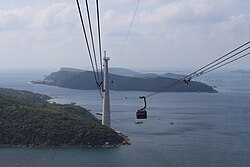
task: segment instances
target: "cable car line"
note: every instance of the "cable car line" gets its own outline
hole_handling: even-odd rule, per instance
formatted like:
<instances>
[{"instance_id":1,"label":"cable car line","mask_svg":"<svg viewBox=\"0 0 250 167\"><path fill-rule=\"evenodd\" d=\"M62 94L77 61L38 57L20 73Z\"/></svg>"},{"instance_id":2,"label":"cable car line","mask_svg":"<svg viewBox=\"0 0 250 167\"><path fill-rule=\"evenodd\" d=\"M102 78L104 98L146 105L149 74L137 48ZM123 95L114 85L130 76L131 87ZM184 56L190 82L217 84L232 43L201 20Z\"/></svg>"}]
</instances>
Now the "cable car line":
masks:
<instances>
[{"instance_id":1,"label":"cable car line","mask_svg":"<svg viewBox=\"0 0 250 167\"><path fill-rule=\"evenodd\" d=\"M102 82L100 84L103 85L103 68L102 59L103 61L102 56L102 50L101 35L101 26L100 19L99 4L99 0L96 0L96 12L97 12L96 14L97 18L97 22L98 36L99 52L100 66L101 66L100 71L101 69L101 80ZM102 90L103 88L103 87L102 85Z\"/></svg>"},{"instance_id":2,"label":"cable car line","mask_svg":"<svg viewBox=\"0 0 250 167\"><path fill-rule=\"evenodd\" d=\"M88 20L89 28L90 35L92 44L92 48L93 52L95 65L96 67L95 66L96 70L95 68L97 75L98 84L99 86L101 82L100 80L99 73L100 75L98 68L96 54L94 40L92 27L90 14L89 9L88 0L85 0L86 11Z\"/></svg>"},{"instance_id":3,"label":"cable car line","mask_svg":"<svg viewBox=\"0 0 250 167\"><path fill-rule=\"evenodd\" d=\"M245 57L249 55L250 55L250 52L249 52L245 54L232 60L221 65L211 69L203 73L204 74L208 73L222 67L233 62ZM195 78L199 76L194 76L196 77L192 77Z\"/></svg>"},{"instance_id":4,"label":"cable car line","mask_svg":"<svg viewBox=\"0 0 250 167\"><path fill-rule=\"evenodd\" d=\"M93 70L94 79L96 83L98 89L101 97L102 97L102 90L100 90L101 85L102 81L101 82L98 78L99 73L98 75L98 68L95 68L95 67L92 54L91 55L91 51L89 41L86 30L85 23L83 18L81 9L80 5L79 0L76 0L78 10L81 23L84 37L88 52L90 61L91 62L92 72ZM91 24L91 20L88 21L90 22L89 27ZM96 58L94 59L96 60ZM94 61L96 62L98 61ZM87 5L87 2L86 3Z\"/></svg>"},{"instance_id":5,"label":"cable car line","mask_svg":"<svg viewBox=\"0 0 250 167\"><path fill-rule=\"evenodd\" d=\"M227 53L215 60L208 64L204 66L192 73L190 75L194 74L202 70L207 67L220 60L234 52L247 45L250 43L250 41L247 42L242 45Z\"/></svg>"},{"instance_id":6,"label":"cable car line","mask_svg":"<svg viewBox=\"0 0 250 167\"><path fill-rule=\"evenodd\" d=\"M241 56L230 61L229 60L249 49L250 49L250 47L248 47L234 54L233 55L226 58L224 57L225 59L220 61L220 62L217 63L212 65L209 67L198 73L197 73L191 77L191 79L195 78L201 75L203 75L209 72L214 71L214 70L224 66L237 60L247 56L249 55L248 53L243 55L244 56ZM230 62L227 62L228 61ZM225 62L227 63L224 63ZM222 64L223 63L225 64Z\"/></svg>"},{"instance_id":7,"label":"cable car line","mask_svg":"<svg viewBox=\"0 0 250 167\"><path fill-rule=\"evenodd\" d=\"M249 41L244 44L231 51L217 59L199 69L192 73L188 75L183 78L176 81L167 85L166 86L161 88L155 92L150 93L145 96L146 98L153 96L162 92L168 89L184 82L187 86L191 81L191 80L200 76L208 73L224 66L238 60L247 56L250 55L250 52L246 53L243 55L236 58L235 57L244 52L250 49L250 46L246 47L249 43L250 45L250 41ZM245 47L247 48L244 48ZM239 52L236 52L237 51ZM234 53L235 52L237 53ZM234 55L231 55L232 54ZM232 59L233 58L235 59Z\"/></svg>"},{"instance_id":8,"label":"cable car line","mask_svg":"<svg viewBox=\"0 0 250 167\"><path fill-rule=\"evenodd\" d=\"M199 69L187 76L172 83L167 85L164 87L158 90L158 92L153 92L145 96L141 96L138 98L143 99L144 99L145 105L142 109L138 109L136 112L136 118L139 119L147 119L146 102L146 98L153 96L179 84L180 84L184 82L187 86L191 81L191 80L200 76L208 73L224 66L238 60L247 56L250 55L250 52L244 54L240 56L237 56L240 54L250 49L250 46L243 48L243 47L247 46L250 42L250 41L233 50L217 59Z\"/></svg>"},{"instance_id":9,"label":"cable car line","mask_svg":"<svg viewBox=\"0 0 250 167\"><path fill-rule=\"evenodd\" d=\"M84 21L83 19L81 10L80 5L78 0L76 0L79 14L81 23L82 25L82 29L84 34L85 40L87 47L89 56L91 63L92 69L94 73L95 80L97 81L97 76L96 78L95 70L92 58L89 44L87 35L85 26Z\"/></svg>"},{"instance_id":10,"label":"cable car line","mask_svg":"<svg viewBox=\"0 0 250 167\"><path fill-rule=\"evenodd\" d=\"M226 58L224 56L225 59L217 63L212 65L204 70L198 73L196 73L195 72L194 77L197 77L198 74L198 76L202 74L207 73L206 71L210 71L208 70L212 69L217 66L224 62L229 60L230 59L231 59L241 53L249 49L250 49L250 47L248 47L234 54L233 55Z\"/></svg>"},{"instance_id":11,"label":"cable car line","mask_svg":"<svg viewBox=\"0 0 250 167\"><path fill-rule=\"evenodd\" d=\"M129 27L128 31L123 44L122 49L119 56L120 58L124 52L127 41L131 31L134 20L140 3L140 0L138 0L134 13Z\"/></svg>"}]
</instances>

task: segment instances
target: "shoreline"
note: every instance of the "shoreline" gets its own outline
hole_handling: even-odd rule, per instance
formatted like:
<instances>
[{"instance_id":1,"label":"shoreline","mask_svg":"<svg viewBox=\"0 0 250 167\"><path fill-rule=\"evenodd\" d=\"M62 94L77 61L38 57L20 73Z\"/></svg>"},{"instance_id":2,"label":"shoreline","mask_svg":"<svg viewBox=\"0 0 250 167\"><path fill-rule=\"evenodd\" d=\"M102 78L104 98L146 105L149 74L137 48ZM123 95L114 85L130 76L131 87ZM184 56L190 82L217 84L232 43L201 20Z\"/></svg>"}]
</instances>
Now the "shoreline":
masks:
<instances>
[{"instance_id":1,"label":"shoreline","mask_svg":"<svg viewBox=\"0 0 250 167\"><path fill-rule=\"evenodd\" d=\"M0 149L3 148L113 148L122 146L131 145L131 143L129 137L121 132L122 131L116 131L116 132L119 136L123 138L123 141L121 143L115 144L109 144L107 141L105 144L101 145L69 145L65 144L59 145L48 145L44 144L40 145L35 145L31 144L27 145L0 145Z\"/></svg>"}]
</instances>

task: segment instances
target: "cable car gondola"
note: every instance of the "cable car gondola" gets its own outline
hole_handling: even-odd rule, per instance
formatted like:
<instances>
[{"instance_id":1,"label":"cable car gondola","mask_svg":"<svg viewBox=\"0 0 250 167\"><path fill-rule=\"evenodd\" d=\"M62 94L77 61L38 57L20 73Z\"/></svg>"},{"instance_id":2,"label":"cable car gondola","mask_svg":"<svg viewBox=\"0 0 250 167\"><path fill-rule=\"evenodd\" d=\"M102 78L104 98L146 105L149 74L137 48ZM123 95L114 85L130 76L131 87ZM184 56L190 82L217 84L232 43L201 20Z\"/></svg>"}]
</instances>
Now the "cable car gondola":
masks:
<instances>
[{"instance_id":1,"label":"cable car gondola","mask_svg":"<svg viewBox=\"0 0 250 167\"><path fill-rule=\"evenodd\" d=\"M140 109L139 108L136 112L136 118L139 119L147 119L146 103L146 97L144 96L140 96L139 98L144 100L144 107Z\"/></svg>"}]
</instances>

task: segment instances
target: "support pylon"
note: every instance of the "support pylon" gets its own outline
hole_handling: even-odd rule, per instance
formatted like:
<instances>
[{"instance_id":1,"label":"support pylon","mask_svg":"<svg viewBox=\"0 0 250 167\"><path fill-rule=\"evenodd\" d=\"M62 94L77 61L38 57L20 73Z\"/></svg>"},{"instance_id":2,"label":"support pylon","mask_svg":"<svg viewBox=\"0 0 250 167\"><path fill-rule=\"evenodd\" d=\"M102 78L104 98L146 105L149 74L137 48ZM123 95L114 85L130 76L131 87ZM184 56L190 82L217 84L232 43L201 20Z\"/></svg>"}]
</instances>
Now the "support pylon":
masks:
<instances>
[{"instance_id":1,"label":"support pylon","mask_svg":"<svg viewBox=\"0 0 250 167\"><path fill-rule=\"evenodd\" d=\"M108 127L111 127L110 110L110 105L109 88L109 84L108 67L108 61L111 59L108 57L106 57L106 50L104 53L104 80L103 85L104 83L103 92L103 100L102 117L102 125L104 125Z\"/></svg>"}]
</instances>

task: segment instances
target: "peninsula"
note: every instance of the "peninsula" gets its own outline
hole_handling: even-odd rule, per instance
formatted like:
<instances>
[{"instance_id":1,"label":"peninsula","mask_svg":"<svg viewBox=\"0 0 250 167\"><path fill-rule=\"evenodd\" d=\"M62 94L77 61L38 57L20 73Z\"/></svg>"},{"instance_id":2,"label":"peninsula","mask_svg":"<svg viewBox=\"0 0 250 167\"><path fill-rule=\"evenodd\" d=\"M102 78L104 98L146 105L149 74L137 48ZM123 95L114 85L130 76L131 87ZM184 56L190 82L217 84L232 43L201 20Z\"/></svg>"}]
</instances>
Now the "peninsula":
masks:
<instances>
[{"instance_id":1,"label":"peninsula","mask_svg":"<svg viewBox=\"0 0 250 167\"><path fill-rule=\"evenodd\" d=\"M125 141L124 137L119 134L110 128L102 125L96 117L95 117L85 109L74 104L65 104L65 105L53 103L49 103L47 100L52 99L48 96L26 91L3 88L0 88L0 146L19 146L46 147L50 146L79 147L91 147L114 146L122 145Z\"/></svg>"}]
</instances>

